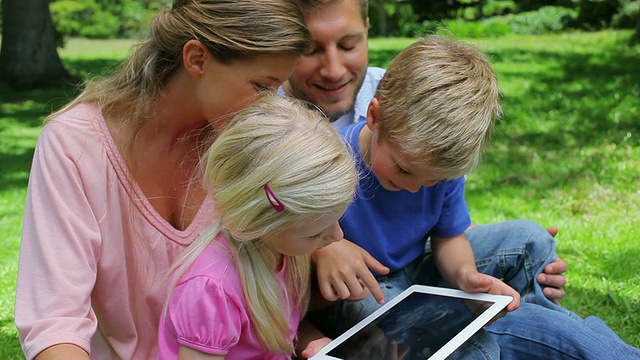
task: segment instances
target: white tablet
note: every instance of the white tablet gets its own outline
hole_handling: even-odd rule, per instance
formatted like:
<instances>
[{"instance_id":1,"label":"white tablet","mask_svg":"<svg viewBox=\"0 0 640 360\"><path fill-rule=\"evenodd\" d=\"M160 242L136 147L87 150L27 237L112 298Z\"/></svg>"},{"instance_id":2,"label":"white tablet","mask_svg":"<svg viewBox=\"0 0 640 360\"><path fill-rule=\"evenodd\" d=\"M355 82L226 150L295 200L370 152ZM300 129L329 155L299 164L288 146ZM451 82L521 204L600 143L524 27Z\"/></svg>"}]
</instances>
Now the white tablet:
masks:
<instances>
[{"instance_id":1,"label":"white tablet","mask_svg":"<svg viewBox=\"0 0 640 360\"><path fill-rule=\"evenodd\" d=\"M384 359L389 358L431 360L444 359L454 351L502 310L512 301L512 297L482 293L470 293L453 289L417 285L413 285L391 300L320 350L311 360Z\"/></svg>"}]
</instances>

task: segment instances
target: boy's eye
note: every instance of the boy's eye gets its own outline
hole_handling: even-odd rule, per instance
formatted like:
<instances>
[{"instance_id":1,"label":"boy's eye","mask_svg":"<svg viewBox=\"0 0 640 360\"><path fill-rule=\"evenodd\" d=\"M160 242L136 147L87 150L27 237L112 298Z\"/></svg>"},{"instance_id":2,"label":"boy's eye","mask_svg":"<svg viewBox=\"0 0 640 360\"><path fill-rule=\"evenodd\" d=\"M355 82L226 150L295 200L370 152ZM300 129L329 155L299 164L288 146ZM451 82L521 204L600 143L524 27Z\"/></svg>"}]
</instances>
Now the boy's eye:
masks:
<instances>
[{"instance_id":1,"label":"boy's eye","mask_svg":"<svg viewBox=\"0 0 640 360\"><path fill-rule=\"evenodd\" d=\"M270 89L270 87L263 84L260 84L256 83L254 85L256 89L256 90L261 91L265 91Z\"/></svg>"},{"instance_id":2,"label":"boy's eye","mask_svg":"<svg viewBox=\"0 0 640 360\"><path fill-rule=\"evenodd\" d=\"M403 168L399 166L397 166L398 172L402 174L409 174L409 172Z\"/></svg>"},{"instance_id":3,"label":"boy's eye","mask_svg":"<svg viewBox=\"0 0 640 360\"><path fill-rule=\"evenodd\" d=\"M320 233L317 234L312 236L311 235L310 239L316 239L320 238L322 234Z\"/></svg>"}]
</instances>

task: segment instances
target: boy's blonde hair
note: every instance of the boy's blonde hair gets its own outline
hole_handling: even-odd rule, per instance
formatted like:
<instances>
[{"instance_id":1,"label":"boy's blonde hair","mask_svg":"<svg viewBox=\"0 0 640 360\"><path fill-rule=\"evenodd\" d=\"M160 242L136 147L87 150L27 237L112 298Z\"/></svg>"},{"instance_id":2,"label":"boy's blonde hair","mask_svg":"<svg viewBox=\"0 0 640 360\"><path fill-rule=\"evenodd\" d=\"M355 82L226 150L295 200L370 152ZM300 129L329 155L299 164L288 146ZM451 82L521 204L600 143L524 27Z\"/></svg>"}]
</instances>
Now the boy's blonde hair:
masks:
<instances>
[{"instance_id":1,"label":"boy's blonde hair","mask_svg":"<svg viewBox=\"0 0 640 360\"><path fill-rule=\"evenodd\" d=\"M380 125L379 138L388 140L400 147L400 151L416 162L417 167L435 170L452 178L459 177L472 171L478 163L483 148L488 141L495 122L502 114L499 89L496 74L484 54L476 46L458 41L448 35L431 35L418 40L405 49L389 64L388 69L380 83L375 97L380 101L378 120Z\"/></svg>"},{"instance_id":2,"label":"boy's blonde hair","mask_svg":"<svg viewBox=\"0 0 640 360\"><path fill-rule=\"evenodd\" d=\"M273 257L261 241L265 236L312 221L328 214L340 214L353 199L358 177L352 157L337 133L319 113L297 100L274 95L266 95L256 103L239 112L212 145L205 158L204 182L214 196L217 219L214 226L194 242L182 255L172 269L175 273L174 283L204 248L210 245L221 232L228 239L243 284L244 294L251 316L252 323L264 345L273 352L293 352L292 344L287 343L289 328L282 309L282 304L299 307L304 314L309 300L310 265L308 256L286 256L286 274L284 287L275 277ZM279 213L270 203L263 188L266 183L286 208ZM281 292L282 286L288 291L288 298L282 299Z\"/></svg>"}]
</instances>

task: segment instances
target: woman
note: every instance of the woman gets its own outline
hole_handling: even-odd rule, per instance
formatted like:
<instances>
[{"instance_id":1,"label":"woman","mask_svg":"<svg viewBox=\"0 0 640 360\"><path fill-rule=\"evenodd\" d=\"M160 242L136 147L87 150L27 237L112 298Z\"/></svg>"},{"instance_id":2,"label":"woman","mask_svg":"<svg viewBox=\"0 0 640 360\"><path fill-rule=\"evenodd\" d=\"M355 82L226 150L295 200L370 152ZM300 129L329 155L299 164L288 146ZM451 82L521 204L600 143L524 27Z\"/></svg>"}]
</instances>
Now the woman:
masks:
<instances>
[{"instance_id":1,"label":"woman","mask_svg":"<svg viewBox=\"0 0 640 360\"><path fill-rule=\"evenodd\" d=\"M232 113L254 102L261 90L277 88L290 74L297 56L307 48L310 37L294 0L176 0L172 9L161 12L152 24L149 35L111 77L89 83L78 97L47 120L36 147L27 196L17 284L15 320L26 359L48 359L56 357L68 359L149 359L157 357L157 327L166 295L164 280L171 263L212 222L213 204L201 185L197 164L214 135L226 125Z\"/></svg>"}]
</instances>

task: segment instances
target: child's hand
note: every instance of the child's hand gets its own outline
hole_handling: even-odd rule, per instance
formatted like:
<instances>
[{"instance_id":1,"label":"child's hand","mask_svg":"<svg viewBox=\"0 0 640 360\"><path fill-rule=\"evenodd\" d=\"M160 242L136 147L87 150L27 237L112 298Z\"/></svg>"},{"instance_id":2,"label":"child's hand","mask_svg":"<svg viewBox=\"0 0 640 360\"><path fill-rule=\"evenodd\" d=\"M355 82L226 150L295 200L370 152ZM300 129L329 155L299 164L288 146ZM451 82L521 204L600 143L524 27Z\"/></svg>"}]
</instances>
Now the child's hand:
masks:
<instances>
[{"instance_id":1,"label":"child's hand","mask_svg":"<svg viewBox=\"0 0 640 360\"><path fill-rule=\"evenodd\" d=\"M312 341L308 343L307 347L300 353L300 355L302 359L306 359L316 354L320 349L326 345L331 342L331 339L327 337L323 337Z\"/></svg>"},{"instance_id":2,"label":"child's hand","mask_svg":"<svg viewBox=\"0 0 640 360\"><path fill-rule=\"evenodd\" d=\"M477 272L470 272L463 275L458 283L461 290L472 292L480 292L503 295L507 295L513 297L513 299L506 309L509 312L517 309L520 304L520 295L518 292L502 281L494 277Z\"/></svg>"},{"instance_id":3,"label":"child's hand","mask_svg":"<svg viewBox=\"0 0 640 360\"><path fill-rule=\"evenodd\" d=\"M389 269L376 260L365 250L350 241L343 239L316 251L311 255L316 267L319 288L322 295L326 300L334 301L339 298L345 300L361 300L371 293L379 303L384 303L385 297L377 281L369 269L373 270L381 274L387 274Z\"/></svg>"}]
</instances>

